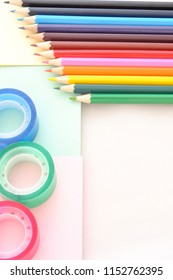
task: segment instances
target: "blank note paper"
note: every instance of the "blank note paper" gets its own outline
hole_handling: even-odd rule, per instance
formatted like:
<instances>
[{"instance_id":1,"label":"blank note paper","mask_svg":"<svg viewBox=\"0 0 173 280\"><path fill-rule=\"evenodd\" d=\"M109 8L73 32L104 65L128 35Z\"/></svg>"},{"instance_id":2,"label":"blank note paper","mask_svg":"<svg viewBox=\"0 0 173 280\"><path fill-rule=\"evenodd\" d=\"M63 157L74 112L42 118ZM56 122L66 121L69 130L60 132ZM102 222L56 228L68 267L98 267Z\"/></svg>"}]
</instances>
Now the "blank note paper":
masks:
<instances>
[{"instance_id":1,"label":"blank note paper","mask_svg":"<svg viewBox=\"0 0 173 280\"><path fill-rule=\"evenodd\" d=\"M57 84L46 80L50 75L44 71L46 68L42 66L28 67L0 67L0 88L15 88L24 92L31 97L36 107L40 124L38 135L35 141L47 148L51 154L63 156L80 156L81 126L81 108L79 103L76 103L69 100L69 96L54 89Z\"/></svg>"},{"instance_id":2,"label":"blank note paper","mask_svg":"<svg viewBox=\"0 0 173 280\"><path fill-rule=\"evenodd\" d=\"M29 33L23 30L18 29L18 27L23 25L24 24L16 20L19 16L19 15L11 13L9 11L16 8L16 6L9 5L2 3L5 1L1 0L0 1L0 32L1 36L0 57L0 65L42 65L42 60L44 60L39 57L32 54L37 50L29 45L34 42L26 38L26 37Z\"/></svg>"}]
</instances>

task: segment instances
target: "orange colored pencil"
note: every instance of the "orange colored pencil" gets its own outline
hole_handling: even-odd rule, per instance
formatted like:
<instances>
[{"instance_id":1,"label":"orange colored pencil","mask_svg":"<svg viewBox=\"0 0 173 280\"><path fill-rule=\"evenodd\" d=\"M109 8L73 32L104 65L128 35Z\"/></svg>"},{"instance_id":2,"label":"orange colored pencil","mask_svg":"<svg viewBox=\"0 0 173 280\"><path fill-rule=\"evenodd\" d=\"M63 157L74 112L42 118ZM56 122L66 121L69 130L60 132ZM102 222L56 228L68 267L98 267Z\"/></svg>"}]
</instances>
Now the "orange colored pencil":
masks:
<instances>
[{"instance_id":1,"label":"orange colored pencil","mask_svg":"<svg viewBox=\"0 0 173 280\"><path fill-rule=\"evenodd\" d=\"M65 66L63 67L58 67L47 70L45 71L54 73L58 75L108 75L108 76L115 75L119 76L117 75L138 76L173 76L173 68L169 68L149 67L86 67L78 66L80 67L69 66Z\"/></svg>"}]
</instances>

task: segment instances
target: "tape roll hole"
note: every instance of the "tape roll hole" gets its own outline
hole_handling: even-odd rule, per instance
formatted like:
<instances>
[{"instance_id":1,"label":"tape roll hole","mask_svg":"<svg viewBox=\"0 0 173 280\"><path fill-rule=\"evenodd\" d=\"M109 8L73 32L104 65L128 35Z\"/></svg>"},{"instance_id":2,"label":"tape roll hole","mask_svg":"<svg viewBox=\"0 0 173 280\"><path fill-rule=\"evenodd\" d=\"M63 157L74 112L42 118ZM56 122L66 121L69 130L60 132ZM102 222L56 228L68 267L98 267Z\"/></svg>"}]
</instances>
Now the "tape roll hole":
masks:
<instances>
[{"instance_id":1,"label":"tape roll hole","mask_svg":"<svg viewBox=\"0 0 173 280\"><path fill-rule=\"evenodd\" d=\"M0 250L1 254L8 254L8 252L14 251L21 246L25 239L25 228L23 222L19 218L12 214L0 214Z\"/></svg>"},{"instance_id":2,"label":"tape roll hole","mask_svg":"<svg viewBox=\"0 0 173 280\"><path fill-rule=\"evenodd\" d=\"M23 126L26 117L25 112L23 107L17 103L13 101L11 101L7 100L9 101L4 101L0 103L0 121L1 119L0 126L0 136L6 137L10 137L12 135L17 135L19 130L21 130L22 125Z\"/></svg>"},{"instance_id":3,"label":"tape roll hole","mask_svg":"<svg viewBox=\"0 0 173 280\"><path fill-rule=\"evenodd\" d=\"M43 171L40 163L38 159L31 155L27 154L24 155L20 154L11 159L6 167L6 170L7 182L16 189L23 190L25 193L26 189L28 192L30 188L32 188L37 185L37 184L40 180L42 176Z\"/></svg>"}]
</instances>

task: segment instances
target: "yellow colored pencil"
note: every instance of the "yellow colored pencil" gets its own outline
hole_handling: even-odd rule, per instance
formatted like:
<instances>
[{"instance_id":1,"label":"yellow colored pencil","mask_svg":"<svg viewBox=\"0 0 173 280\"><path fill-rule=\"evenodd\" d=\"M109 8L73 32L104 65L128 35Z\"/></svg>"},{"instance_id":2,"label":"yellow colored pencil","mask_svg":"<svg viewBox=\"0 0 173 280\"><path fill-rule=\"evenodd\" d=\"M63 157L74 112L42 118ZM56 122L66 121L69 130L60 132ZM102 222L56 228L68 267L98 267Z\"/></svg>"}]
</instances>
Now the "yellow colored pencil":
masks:
<instances>
[{"instance_id":1,"label":"yellow colored pencil","mask_svg":"<svg viewBox=\"0 0 173 280\"><path fill-rule=\"evenodd\" d=\"M63 84L115 84L134 85L173 85L173 77L171 76L120 76L106 76L80 75L68 75L70 76L53 77L48 79L51 81L57 82Z\"/></svg>"}]
</instances>

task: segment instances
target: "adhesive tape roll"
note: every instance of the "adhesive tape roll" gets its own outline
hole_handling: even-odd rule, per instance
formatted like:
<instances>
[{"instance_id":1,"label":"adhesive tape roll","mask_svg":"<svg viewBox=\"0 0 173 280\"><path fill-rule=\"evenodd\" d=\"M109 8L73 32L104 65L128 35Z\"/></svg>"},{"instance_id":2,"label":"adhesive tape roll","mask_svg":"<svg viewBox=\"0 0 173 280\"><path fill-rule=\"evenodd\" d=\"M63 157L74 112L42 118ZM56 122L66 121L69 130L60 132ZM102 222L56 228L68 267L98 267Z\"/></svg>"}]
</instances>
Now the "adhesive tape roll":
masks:
<instances>
[{"instance_id":1,"label":"adhesive tape roll","mask_svg":"<svg viewBox=\"0 0 173 280\"><path fill-rule=\"evenodd\" d=\"M5 197L11 200L17 201L25 205L30 208L36 207L46 201L52 194L56 184L56 180L55 169L54 164L52 158L46 149L38 144L31 142L20 142L11 144L5 148L0 152L0 193ZM32 162L36 164L40 167L41 171L41 176L37 182L32 186L28 188L19 188L14 186L10 183L8 178L10 173L14 166L23 162Z\"/></svg>"},{"instance_id":2,"label":"adhesive tape roll","mask_svg":"<svg viewBox=\"0 0 173 280\"><path fill-rule=\"evenodd\" d=\"M6 146L12 143L22 141L32 141L35 137L38 131L38 122L36 110L35 106L32 100L24 92L14 89L10 88L6 88L4 89L0 89L0 111L8 109L14 109L21 112L23 115L23 121L21 125L16 129L14 131L8 132L0 132L0 150L4 148Z\"/></svg>"},{"instance_id":3,"label":"adhesive tape roll","mask_svg":"<svg viewBox=\"0 0 173 280\"><path fill-rule=\"evenodd\" d=\"M11 201L1 201L0 204L0 217L1 231L3 228L3 222L10 220L19 222L23 227L24 229L24 237L21 243L15 248L11 250L3 251L0 250L0 260L27 260L32 258L35 254L38 248L39 243L39 239L38 228L37 223L33 215L29 209L28 209L23 205L17 202ZM3 240L0 240L4 243L7 241Z\"/></svg>"}]
</instances>

